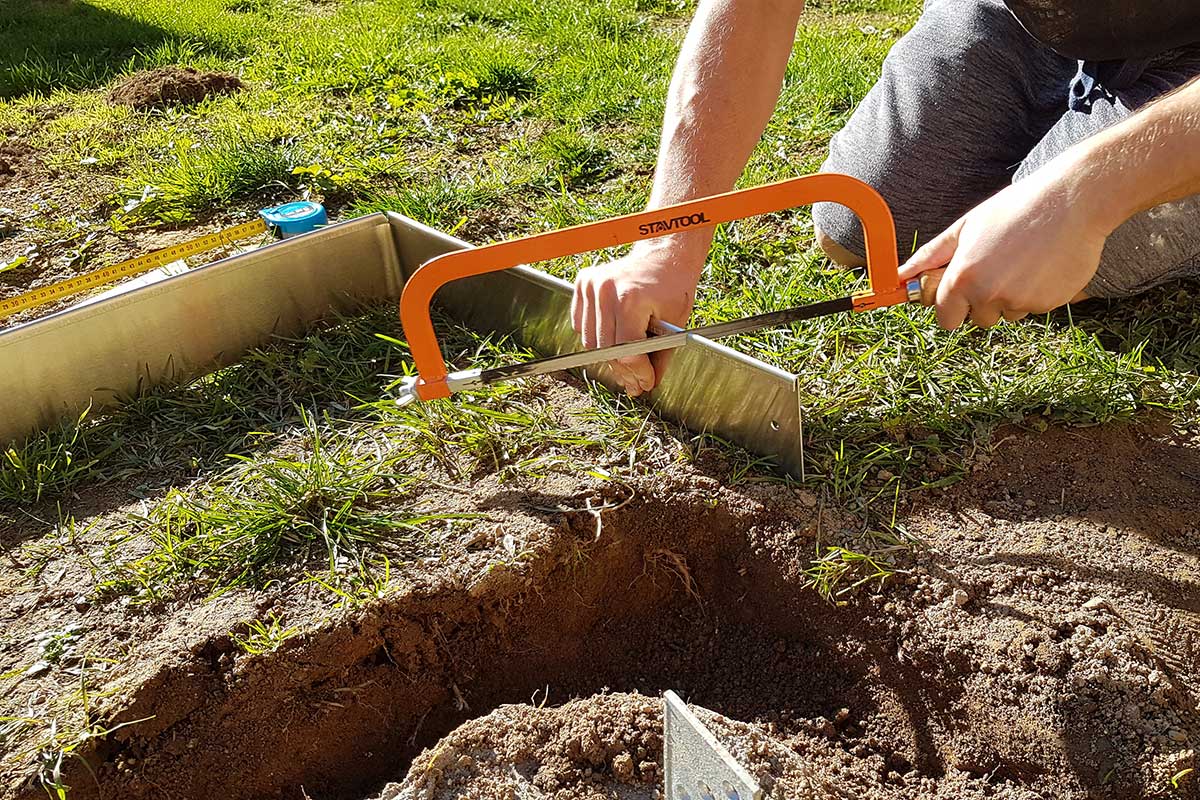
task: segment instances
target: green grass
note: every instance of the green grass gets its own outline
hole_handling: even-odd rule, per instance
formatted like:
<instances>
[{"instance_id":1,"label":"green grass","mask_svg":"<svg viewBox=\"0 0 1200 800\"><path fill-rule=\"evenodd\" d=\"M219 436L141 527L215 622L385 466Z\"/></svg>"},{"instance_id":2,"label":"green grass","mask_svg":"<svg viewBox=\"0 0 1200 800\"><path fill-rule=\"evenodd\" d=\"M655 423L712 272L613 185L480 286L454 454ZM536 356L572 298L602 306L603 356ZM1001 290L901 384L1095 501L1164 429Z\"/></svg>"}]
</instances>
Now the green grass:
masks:
<instances>
[{"instance_id":1,"label":"green grass","mask_svg":"<svg viewBox=\"0 0 1200 800\"><path fill-rule=\"evenodd\" d=\"M434 521L472 517L462 514L424 514L391 508L417 482L417 476L400 472L410 453L402 449L382 452L363 438L344 434L335 438L325 426L302 410L298 441L288 441L287 448L299 450L294 456L236 456L237 466L197 488L171 491L144 517L136 518L132 534L148 537L152 546L148 555L120 564L105 588L158 600L164 590L187 584L215 584L223 588L241 585L284 563L308 560L317 554L335 570L346 560L360 561L366 546L386 540L389 548L409 544Z\"/></svg>"},{"instance_id":2,"label":"green grass","mask_svg":"<svg viewBox=\"0 0 1200 800\"><path fill-rule=\"evenodd\" d=\"M9 450L0 466L0 519L7 508L14 519L36 499L59 506L56 532L24 545L24 559L39 571L50 560L80 551L79 538L105 541L102 555L88 555L88 567L102 595L130 595L145 603L183 595L220 593L236 587L314 580L341 602L383 592L379 577L391 564L438 553L462 528L487 518L465 500L462 488L484 477L529 485L555 472L598 471L588 461L626 460L632 471L648 420L645 411L626 401L604 397L612 410L566 413L534 387L512 384L461 394L452 401L399 407L392 400L391 385L409 369L393 306L385 304L318 328L307 336L255 351L239 364L183 386L153 390L107 416L85 416ZM69 511L72 493L85 488L103 491L106 484L151 502L124 520L92 521L81 534ZM448 354L464 363L506 362L530 356L504 341L483 337L441 322Z\"/></svg>"},{"instance_id":3,"label":"green grass","mask_svg":"<svg viewBox=\"0 0 1200 800\"><path fill-rule=\"evenodd\" d=\"M244 195L261 192L273 185L286 186L297 168L286 148L265 137L241 133L221 136L208 143L177 142L164 161L134 167L131 182L148 188L138 200L141 213L150 213L163 221L188 221L194 213L214 204L227 204Z\"/></svg>"},{"instance_id":4,"label":"green grass","mask_svg":"<svg viewBox=\"0 0 1200 800\"><path fill-rule=\"evenodd\" d=\"M897 557L909 550L911 543L898 530L866 532L855 544L858 549L837 545L818 545L815 557L805 571L807 587L812 589L828 603L846 605L844 598L862 587L872 584L881 585L897 573Z\"/></svg>"},{"instance_id":5,"label":"green grass","mask_svg":"<svg viewBox=\"0 0 1200 800\"><path fill-rule=\"evenodd\" d=\"M115 443L105 448L97 443L95 451L80 452L81 436L89 424L89 411L85 411L81 416L47 433L30 437L19 445L6 448L0 459L0 497L8 500L15 505L24 502L39 502L46 491L68 486L90 475L94 464L116 449Z\"/></svg>"},{"instance_id":6,"label":"green grass","mask_svg":"<svg viewBox=\"0 0 1200 800\"><path fill-rule=\"evenodd\" d=\"M225 19L177 16L165 20L151 8L138 13L130 6L68 2L64 0L12 0L0 10L0 98L56 91L92 88L129 69L154 66L194 57L201 49L233 58L247 47L249 28L239 34Z\"/></svg>"},{"instance_id":7,"label":"green grass","mask_svg":"<svg viewBox=\"0 0 1200 800\"><path fill-rule=\"evenodd\" d=\"M685 0L536 3L519 0L349 0L317 6L301 0L200 0L183 6L167 0L17 0L0 11L0 52L9 65L0 92L0 128L41 148L64 176L100 193L102 203L90 223L117 230L193 220L229 206L306 193L325 198L342 216L387 207L480 242L636 211L646 199L667 81L691 4ZM0 503L57 497L84 482L104 482L159 464L147 494L183 477L209 481L148 518L163 552L188 553L178 542L228 527L218 516L295 518L300 529L320 527L296 505L314 482L330 492L322 514L355 497L332 539L304 537L305 547L351 549L377 524L369 501L379 482L406 480L399 463L353 463L353 437L374 441L383 422L409 431L405 448L461 481L486 472L537 475L594 435L561 430L552 416L515 388L404 413L383 409L380 375L402 371L403 349L370 334L395 330L379 313L335 325L178 391L151 393L114 417L71 424L6 452L0 468ZM738 340L733 345L800 375L810 479L840 504L891 509L903 491L957 481L1001 425L1098 424L1164 409L1182 425L1194 418L1200 345L1192 288L1184 286L1125 303L1100 304L984 331L941 332L924 309L903 309L834 317ZM740 183L750 185L815 171L831 137L871 85L888 50L920 10L918 0L823 0L809 4L776 112ZM801 208L726 226L719 232L697 297L697 324L854 292L862 279L830 268L812 247L810 213ZM236 71L247 89L184 109L134 112L103 101L104 83L132 70L173 63ZM231 466L226 455L262 454L302 428L312 437L335 437L318 464L292 456ZM618 435L636 438L645 412L617 403L597 412ZM158 554L149 560L143 582L196 569ZM566 278L603 254L544 265ZM766 464L746 456L732 478L762 476ZM278 493L253 496L236 489L251 479ZM288 540L272 532L278 543L249 562L267 564ZM61 223L48 216L30 227L61 237ZM351 458L353 478L345 483L335 470L341 458ZM201 559L224 582L241 578ZM312 410L315 429L300 419L298 408Z\"/></svg>"},{"instance_id":8,"label":"green grass","mask_svg":"<svg viewBox=\"0 0 1200 800\"><path fill-rule=\"evenodd\" d=\"M576 0L550 5L514 0L381 0L312 6L300 0L200 0L183 8L163 0L88 0L71 7L41 0L21 0L0 12L0 49L14 64L0 109L11 131L43 147L59 168L106 186L108 226L121 229L164 221L182 223L225 206L305 191L342 205L346 214L388 207L474 240L501 238L633 211L644 203L670 67L691 7L686 3L620 0L602 5ZM1069 322L1062 313L989 331L940 332L927 311L907 309L832 318L742 339L734 345L801 375L810 474L840 499L868 504L900 485L909 488L953 481L999 425L1092 424L1132 417L1152 407L1189 414L1195 400L1196 343L1190 295L1165 292L1143 305L1118 304ZM274 356L213 378L211 392L191 392L187 401L214 429L198 439L146 440L138 426L175 411L160 397L137 400L128 427L109 425L79 441L79 425L9 452L0 479L0 498L28 498L97 476L92 464L193 460L242 451L251 432L295 417L293 407L271 384L271 369L320 396L364 391L372 373L304 375ZM800 30L776 114L740 183L748 185L814 171L824 157L826 143L870 86L889 47L915 17L916 0L829 0L812 4ZM717 237L698 297L696 322L717 321L852 291L862 286L855 276L831 270L813 249L807 208L727 225ZM120 73L174 62L232 70L245 78L247 90L190 108L141 113L106 105L98 86ZM528 420L466 409L460 424L476 429L480 443L516 436ZM496 468L502 459L464 432L477 469ZM545 265L566 278L600 254ZM45 29L51 22L64 30L63 46L50 46ZM56 109L44 123L38 109Z\"/></svg>"},{"instance_id":9,"label":"green grass","mask_svg":"<svg viewBox=\"0 0 1200 800\"><path fill-rule=\"evenodd\" d=\"M288 639L298 635L301 631L295 627L285 627L279 615L272 615L264 620L253 620L246 623L242 633L231 632L231 640L243 651L250 655L259 655L275 651Z\"/></svg>"},{"instance_id":10,"label":"green grass","mask_svg":"<svg viewBox=\"0 0 1200 800\"><path fill-rule=\"evenodd\" d=\"M412 0L336 3L316 8L300 0L274 0L250 3L204 0L182 7L164 0L83 0L69 11L50 0L18 0L0 11L0 51L15 62L0 90L0 116L9 130L45 148L56 163L109 189L112 211L146 195L155 198L118 222L180 221L233 201L311 189L343 202L409 193L413 186L473 186L491 180L505 189L506 201L515 204L521 192L589 187L617 173L622 157L645 160L652 151L653 88L665 85L663 67L671 58L675 37L656 30L656 16L627 1L599 6L579 0L551 7L512 0L501 3L428 3ZM230 70L244 77L248 90L191 108L139 113L108 106L95 89L120 74L169 62ZM62 46L50 46L52 25L65 29ZM610 135L622 140L633 134L615 154L605 141ZM35 111L39 106L56 109L48 123ZM629 131L629 120L638 120L640 131ZM424 220L445 224L441 215Z\"/></svg>"}]
</instances>

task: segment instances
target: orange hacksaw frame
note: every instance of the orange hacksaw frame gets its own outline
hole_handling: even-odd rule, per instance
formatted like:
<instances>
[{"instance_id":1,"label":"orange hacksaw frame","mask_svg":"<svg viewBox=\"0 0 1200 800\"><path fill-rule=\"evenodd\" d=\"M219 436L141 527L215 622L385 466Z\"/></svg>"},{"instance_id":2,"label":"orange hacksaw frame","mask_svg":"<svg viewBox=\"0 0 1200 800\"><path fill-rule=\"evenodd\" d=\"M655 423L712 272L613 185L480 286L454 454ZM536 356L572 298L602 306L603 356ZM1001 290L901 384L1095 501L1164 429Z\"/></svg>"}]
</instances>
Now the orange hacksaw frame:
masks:
<instances>
[{"instance_id":1,"label":"orange hacksaw frame","mask_svg":"<svg viewBox=\"0 0 1200 800\"><path fill-rule=\"evenodd\" d=\"M913 289L899 282L895 226L891 212L883 198L870 185L850 176L829 173L800 177L651 210L449 253L430 259L415 271L404 287L399 305L400 317L417 372L412 389L423 402L451 395L444 357L429 313L434 294L445 284L463 278L653 238L695 228L701 228L817 202L834 202L850 208L862 221L870 290L853 295L852 311L861 311L898 305L913 299Z\"/></svg>"}]
</instances>

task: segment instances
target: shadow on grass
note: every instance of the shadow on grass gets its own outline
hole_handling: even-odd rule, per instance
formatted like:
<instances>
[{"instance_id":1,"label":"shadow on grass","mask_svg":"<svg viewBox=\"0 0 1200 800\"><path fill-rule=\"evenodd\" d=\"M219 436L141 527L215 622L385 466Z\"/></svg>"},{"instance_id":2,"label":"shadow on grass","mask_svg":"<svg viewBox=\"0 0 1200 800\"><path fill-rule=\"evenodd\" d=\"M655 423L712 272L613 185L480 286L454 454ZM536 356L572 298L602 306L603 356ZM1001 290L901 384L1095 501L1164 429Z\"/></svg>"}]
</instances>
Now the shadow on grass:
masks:
<instances>
[{"instance_id":1,"label":"shadow on grass","mask_svg":"<svg viewBox=\"0 0 1200 800\"><path fill-rule=\"evenodd\" d=\"M0 98L16 97L34 91L89 88L101 85L118 73L137 55L168 44L195 45L163 29L121 14L98 8L82 0L7 0L0 4Z\"/></svg>"}]
</instances>

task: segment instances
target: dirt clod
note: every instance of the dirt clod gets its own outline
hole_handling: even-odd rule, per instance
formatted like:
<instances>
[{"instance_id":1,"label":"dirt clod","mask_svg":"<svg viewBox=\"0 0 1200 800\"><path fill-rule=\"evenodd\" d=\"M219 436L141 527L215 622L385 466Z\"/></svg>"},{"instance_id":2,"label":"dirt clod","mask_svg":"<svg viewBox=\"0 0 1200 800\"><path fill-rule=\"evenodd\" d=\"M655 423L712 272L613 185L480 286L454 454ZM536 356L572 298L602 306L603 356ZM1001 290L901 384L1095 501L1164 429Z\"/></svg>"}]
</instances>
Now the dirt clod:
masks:
<instances>
[{"instance_id":1,"label":"dirt clod","mask_svg":"<svg viewBox=\"0 0 1200 800\"><path fill-rule=\"evenodd\" d=\"M661 701L635 693L596 696L549 709L518 705L502 706L490 715L461 726L435 749L425 752L414 765L413 774L419 776L407 786L392 786L382 794L389 800L448 800L452 798L486 798L534 796L567 800L621 796L651 797L657 777L657 762L636 761L640 757L662 758Z\"/></svg>"},{"instance_id":2,"label":"dirt clod","mask_svg":"<svg viewBox=\"0 0 1200 800\"><path fill-rule=\"evenodd\" d=\"M0 186L5 186L12 180L29 170L33 160L33 151L27 146L18 142L2 142L0 146Z\"/></svg>"},{"instance_id":3,"label":"dirt clod","mask_svg":"<svg viewBox=\"0 0 1200 800\"><path fill-rule=\"evenodd\" d=\"M136 73L126 77L114 86L108 94L108 101L115 105L124 105L137 109L196 104L210 96L233 93L243 88L243 83L236 75L220 72L199 72L195 68L171 66Z\"/></svg>"}]
</instances>

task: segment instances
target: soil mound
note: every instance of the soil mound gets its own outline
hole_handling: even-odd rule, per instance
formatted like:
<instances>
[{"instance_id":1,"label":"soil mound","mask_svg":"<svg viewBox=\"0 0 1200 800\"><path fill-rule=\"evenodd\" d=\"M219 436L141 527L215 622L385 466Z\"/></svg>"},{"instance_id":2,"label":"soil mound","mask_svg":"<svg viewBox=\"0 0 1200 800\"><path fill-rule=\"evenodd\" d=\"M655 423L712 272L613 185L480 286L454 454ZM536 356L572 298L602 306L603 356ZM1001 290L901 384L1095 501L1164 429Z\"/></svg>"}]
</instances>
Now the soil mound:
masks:
<instances>
[{"instance_id":1,"label":"soil mound","mask_svg":"<svg viewBox=\"0 0 1200 800\"><path fill-rule=\"evenodd\" d=\"M14 142L0 143L0 186L4 186L23 173L29 171L33 157L33 150L26 145Z\"/></svg>"},{"instance_id":2,"label":"soil mound","mask_svg":"<svg viewBox=\"0 0 1200 800\"><path fill-rule=\"evenodd\" d=\"M508 705L464 725L415 760L406 783L389 785L373 800L515 800L532 796L549 800L642 800L661 799L662 729L662 700L632 692L596 695L555 708ZM1001 797L1011 800L1035 800L1037 794L1009 785L998 789L986 778L954 771L936 780L920 777L902 754L871 752L851 760L837 742L837 730L853 726L840 717L786 718L770 722L741 722L695 705L692 710L759 783L768 798L783 800L904 796L928 798Z\"/></svg>"},{"instance_id":3,"label":"soil mound","mask_svg":"<svg viewBox=\"0 0 1200 800\"><path fill-rule=\"evenodd\" d=\"M210 96L233 93L243 87L241 80L235 75L219 72L200 72L195 69L171 66L136 73L123 79L109 92L108 101L115 105L125 105L136 109L195 104Z\"/></svg>"},{"instance_id":4,"label":"soil mound","mask_svg":"<svg viewBox=\"0 0 1200 800\"><path fill-rule=\"evenodd\" d=\"M658 784L662 749L661 701L637 693L600 695L556 708L505 705L483 718L471 721L454 731L435 749L425 751L413 766L414 784L402 790L398 785L385 790L381 800L448 800L452 798L487 800L533 796L566 800L600 800L614 796L651 798Z\"/></svg>"}]
</instances>

